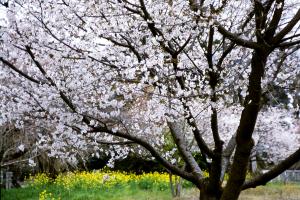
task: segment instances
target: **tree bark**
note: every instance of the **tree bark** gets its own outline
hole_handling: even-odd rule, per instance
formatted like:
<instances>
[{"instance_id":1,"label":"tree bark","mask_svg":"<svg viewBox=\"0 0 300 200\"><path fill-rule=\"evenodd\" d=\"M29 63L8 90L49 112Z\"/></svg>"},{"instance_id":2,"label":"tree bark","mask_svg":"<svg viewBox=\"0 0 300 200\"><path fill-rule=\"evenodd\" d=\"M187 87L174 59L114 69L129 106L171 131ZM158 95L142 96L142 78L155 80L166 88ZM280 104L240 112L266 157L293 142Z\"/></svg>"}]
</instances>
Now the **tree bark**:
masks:
<instances>
[{"instance_id":1,"label":"tree bark","mask_svg":"<svg viewBox=\"0 0 300 200\"><path fill-rule=\"evenodd\" d=\"M237 200L241 192L242 186L245 181L247 169L251 151L254 145L252 138L252 134L254 130L258 113L260 109L261 91L261 80L263 76L265 67L269 53L267 48L255 49L253 55L251 62L251 72L249 76L249 82L248 91L249 93L246 97L245 102L244 109L242 113L239 126L237 131L236 142L237 143L236 150L228 181L225 187L221 200Z\"/></svg>"},{"instance_id":2,"label":"tree bark","mask_svg":"<svg viewBox=\"0 0 300 200\"><path fill-rule=\"evenodd\" d=\"M220 190L216 189L215 191L207 190L206 186L205 188L204 186L201 190L200 188L200 195L199 200L220 200L221 196L221 194Z\"/></svg>"}]
</instances>

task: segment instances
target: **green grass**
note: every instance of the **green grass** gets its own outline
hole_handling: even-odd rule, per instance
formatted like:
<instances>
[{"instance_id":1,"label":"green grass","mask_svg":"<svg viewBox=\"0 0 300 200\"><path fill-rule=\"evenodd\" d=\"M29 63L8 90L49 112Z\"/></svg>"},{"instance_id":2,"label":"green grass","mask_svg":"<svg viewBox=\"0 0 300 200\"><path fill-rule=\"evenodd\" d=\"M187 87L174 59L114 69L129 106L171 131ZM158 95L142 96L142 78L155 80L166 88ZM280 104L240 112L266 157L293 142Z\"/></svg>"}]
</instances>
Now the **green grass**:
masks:
<instances>
[{"instance_id":1,"label":"green grass","mask_svg":"<svg viewBox=\"0 0 300 200\"><path fill-rule=\"evenodd\" d=\"M51 186L47 186L46 188L35 188L31 187L15 189L5 190L1 190L1 200L39 200L39 195L42 191L46 190L47 194L51 193L55 200L57 200L59 196L62 200L66 199L71 200L171 200L171 194L169 189L165 190L160 190L156 188L154 189L141 189L140 187L132 185L126 185L128 186L123 186L106 189L98 189L94 188L88 189L78 188L70 190L70 191L55 187ZM50 197L46 200L51 199Z\"/></svg>"},{"instance_id":2,"label":"green grass","mask_svg":"<svg viewBox=\"0 0 300 200\"><path fill-rule=\"evenodd\" d=\"M57 200L59 196L61 200L172 200L170 189L151 188L143 189L137 184L120 185L105 189L89 188L90 189L76 188L68 190L49 184L42 187L30 187L6 190L1 190L1 200L38 200L41 192L45 190L48 194L51 193L55 200ZM289 184L273 183L266 186L258 187L254 189L250 189L242 192L239 200L300 200L300 184ZM181 200L198 200L199 191L195 188L188 188L183 190ZM44 200L52 200L51 198L47 198Z\"/></svg>"}]
</instances>

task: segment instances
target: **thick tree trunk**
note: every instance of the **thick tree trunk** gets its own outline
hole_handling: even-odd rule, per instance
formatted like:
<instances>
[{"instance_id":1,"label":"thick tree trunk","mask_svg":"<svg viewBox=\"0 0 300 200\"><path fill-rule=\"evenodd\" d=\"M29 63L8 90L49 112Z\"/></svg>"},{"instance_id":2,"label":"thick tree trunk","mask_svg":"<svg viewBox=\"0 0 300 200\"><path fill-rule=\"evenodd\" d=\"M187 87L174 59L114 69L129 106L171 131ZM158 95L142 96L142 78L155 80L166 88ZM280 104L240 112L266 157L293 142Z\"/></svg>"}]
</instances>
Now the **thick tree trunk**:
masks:
<instances>
[{"instance_id":1,"label":"thick tree trunk","mask_svg":"<svg viewBox=\"0 0 300 200\"><path fill-rule=\"evenodd\" d=\"M200 195L199 199L202 200L220 200L221 198L222 193L222 189L220 184L216 184L216 185L211 183L212 179L207 179L203 181L205 182L204 183L200 189Z\"/></svg>"},{"instance_id":2,"label":"thick tree trunk","mask_svg":"<svg viewBox=\"0 0 300 200\"><path fill-rule=\"evenodd\" d=\"M230 173L228 181L225 188L221 200L237 200L240 194L246 176L247 168L251 152L253 145L252 135L256 122L257 116L259 112L260 108L261 92L261 79L263 76L266 63L267 59L269 53L267 49L256 49L254 52L251 63L251 72L249 78L248 94L245 101L244 109L242 113L239 126L237 132L236 142L237 144L233 162Z\"/></svg>"},{"instance_id":3,"label":"thick tree trunk","mask_svg":"<svg viewBox=\"0 0 300 200\"><path fill-rule=\"evenodd\" d=\"M216 191L214 192L212 191L210 192L204 189L201 189L200 192L200 198L198 199L203 200L220 200L220 192Z\"/></svg>"}]
</instances>

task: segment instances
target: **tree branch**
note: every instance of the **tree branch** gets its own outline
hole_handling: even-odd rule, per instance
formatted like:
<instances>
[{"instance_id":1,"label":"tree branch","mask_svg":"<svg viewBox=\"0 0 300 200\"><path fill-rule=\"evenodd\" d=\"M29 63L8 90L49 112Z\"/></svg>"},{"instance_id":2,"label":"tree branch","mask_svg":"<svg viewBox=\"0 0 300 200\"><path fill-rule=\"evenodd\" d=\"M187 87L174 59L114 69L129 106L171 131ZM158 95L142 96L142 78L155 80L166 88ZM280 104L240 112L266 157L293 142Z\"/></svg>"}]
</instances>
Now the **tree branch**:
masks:
<instances>
[{"instance_id":1,"label":"tree branch","mask_svg":"<svg viewBox=\"0 0 300 200\"><path fill-rule=\"evenodd\" d=\"M295 40L297 41L287 42L281 43L275 46L275 47L286 48L299 44L300 44L300 40Z\"/></svg>"},{"instance_id":2,"label":"tree branch","mask_svg":"<svg viewBox=\"0 0 300 200\"><path fill-rule=\"evenodd\" d=\"M280 32L276 34L274 38L272 39L272 43L274 44L278 44L294 27L299 21L300 19L300 10L299 8L296 14L290 21Z\"/></svg>"},{"instance_id":3,"label":"tree branch","mask_svg":"<svg viewBox=\"0 0 300 200\"><path fill-rule=\"evenodd\" d=\"M102 38L106 39L116 45L119 46L127 48L132 51L137 58L139 62L142 60L142 59L139 53L136 49L131 43L129 40L129 39L122 35L120 35L126 42L126 44L119 42L110 37L108 37L102 36Z\"/></svg>"},{"instance_id":4,"label":"tree branch","mask_svg":"<svg viewBox=\"0 0 300 200\"><path fill-rule=\"evenodd\" d=\"M159 162L165 167L173 173L178 175L192 182L198 186L201 187L202 183L199 179L195 178L192 174L184 171L176 166L175 166L170 163L164 158L163 158L157 150L151 145L146 141L141 138L139 138L135 136L129 134L123 133L119 131L112 131L106 127L100 126L96 127L93 127L93 131L96 132L103 132L116 136L127 139L136 143L142 146L150 152L152 156L156 158L158 162Z\"/></svg>"},{"instance_id":5,"label":"tree branch","mask_svg":"<svg viewBox=\"0 0 300 200\"><path fill-rule=\"evenodd\" d=\"M4 163L2 165L2 162L0 167L4 167L14 164L27 161L30 159L34 158L39 156L41 154L36 154L38 155L32 156L32 157L20 160L17 159L15 160Z\"/></svg>"},{"instance_id":6,"label":"tree branch","mask_svg":"<svg viewBox=\"0 0 300 200\"><path fill-rule=\"evenodd\" d=\"M293 35L282 39L281 42L282 42L292 39L296 37L299 37L300 35L300 34L295 34Z\"/></svg>"},{"instance_id":7,"label":"tree branch","mask_svg":"<svg viewBox=\"0 0 300 200\"><path fill-rule=\"evenodd\" d=\"M11 63L3 58L1 57L0 56L0 60L7 66L16 72L23 77L27 79L32 82L39 84L41 84L43 83L31 77L25 73L20 70Z\"/></svg>"},{"instance_id":8,"label":"tree branch","mask_svg":"<svg viewBox=\"0 0 300 200\"><path fill-rule=\"evenodd\" d=\"M187 150L187 143L184 138L183 133L180 126L177 121L174 123L168 122L168 125L170 129L172 137L173 137L175 143L178 148L179 151L182 156L183 160L190 166L193 172L194 173L200 178L204 177L203 176L202 172L194 158L189 150Z\"/></svg>"},{"instance_id":9,"label":"tree branch","mask_svg":"<svg viewBox=\"0 0 300 200\"><path fill-rule=\"evenodd\" d=\"M9 0L6 2L2 2L4 3L0 2L0 6L1 5L7 8L9 7Z\"/></svg>"},{"instance_id":10,"label":"tree branch","mask_svg":"<svg viewBox=\"0 0 300 200\"><path fill-rule=\"evenodd\" d=\"M107 145L127 145L134 144L136 143L132 141L120 142L110 142L97 140L96 142L100 144Z\"/></svg>"},{"instance_id":11,"label":"tree branch","mask_svg":"<svg viewBox=\"0 0 300 200\"><path fill-rule=\"evenodd\" d=\"M207 145L203 138L202 138L200 130L199 130L191 111L190 107L186 104L183 98L180 98L181 101L184 107L188 114L186 118L188 124L193 128L192 130L198 146L201 152L204 157L207 155L212 158L214 157L214 154ZM176 76L176 80L179 84L182 90L186 89L185 88L184 80L180 77ZM176 74L178 70L177 66L177 63L173 63L173 66L174 68Z\"/></svg>"},{"instance_id":12,"label":"tree branch","mask_svg":"<svg viewBox=\"0 0 300 200\"><path fill-rule=\"evenodd\" d=\"M258 43L251 41L246 40L239 37L238 36L237 34L234 34L225 29L220 23L216 22L215 23L217 27L219 32L227 38L239 45L241 45L241 46L253 49L257 49L261 47Z\"/></svg>"},{"instance_id":13,"label":"tree branch","mask_svg":"<svg viewBox=\"0 0 300 200\"><path fill-rule=\"evenodd\" d=\"M273 16L269 25L264 34L264 38L267 40L272 38L274 35L280 21L282 14L284 6L284 1L282 0L276 0L276 4L281 4L281 6L280 8L276 8L274 12Z\"/></svg>"},{"instance_id":14,"label":"tree branch","mask_svg":"<svg viewBox=\"0 0 300 200\"><path fill-rule=\"evenodd\" d=\"M46 72L38 61L36 60L34 55L29 46L25 46L26 48L26 50L30 56L33 61L36 65L40 71L49 82L51 86L55 87L58 90L61 97L66 104L70 107L72 111L76 112L75 106L73 104L69 98L61 91L60 91L55 83L47 74Z\"/></svg>"},{"instance_id":15,"label":"tree branch","mask_svg":"<svg viewBox=\"0 0 300 200\"><path fill-rule=\"evenodd\" d=\"M163 33L158 29L155 27L155 23L154 23L152 18L150 14L147 10L144 0L139 0L142 11L144 15L142 16L147 23L150 31L154 37L159 36L161 36L165 41ZM167 52L173 55L176 53L174 49L166 45L163 41L159 41L160 46Z\"/></svg>"},{"instance_id":16,"label":"tree branch","mask_svg":"<svg viewBox=\"0 0 300 200\"><path fill-rule=\"evenodd\" d=\"M175 57L176 56L182 52L189 42L191 38L191 35L190 35L183 45L180 47L179 48L175 53Z\"/></svg>"},{"instance_id":17,"label":"tree branch","mask_svg":"<svg viewBox=\"0 0 300 200\"><path fill-rule=\"evenodd\" d=\"M242 189L243 190L250 188L254 188L260 185L264 185L271 180L279 175L294 164L300 160L300 147L299 149L283 161L281 162L266 173L252 179L253 180L248 181L243 184Z\"/></svg>"}]
</instances>

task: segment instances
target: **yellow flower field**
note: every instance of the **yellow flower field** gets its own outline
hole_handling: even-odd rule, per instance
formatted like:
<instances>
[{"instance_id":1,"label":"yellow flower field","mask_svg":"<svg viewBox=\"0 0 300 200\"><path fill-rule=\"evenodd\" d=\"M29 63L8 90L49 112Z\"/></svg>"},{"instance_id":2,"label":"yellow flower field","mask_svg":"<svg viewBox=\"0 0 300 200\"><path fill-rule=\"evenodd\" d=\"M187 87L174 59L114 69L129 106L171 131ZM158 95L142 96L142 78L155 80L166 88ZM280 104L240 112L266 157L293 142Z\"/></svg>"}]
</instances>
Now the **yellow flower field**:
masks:
<instances>
[{"instance_id":1,"label":"yellow flower field","mask_svg":"<svg viewBox=\"0 0 300 200\"><path fill-rule=\"evenodd\" d=\"M130 183L134 183L139 185L148 189L148 187L159 186L165 185L166 187L169 183L169 174L156 172L152 173L146 173L139 175L131 174L123 172L101 171L97 171L89 172L85 171L79 172L72 172L64 173L59 175L54 179L49 178L46 174L38 174L34 176L30 176L28 180L30 185L34 187L38 187L52 183L51 184L61 187L65 189L72 189L77 187L84 188L108 188L120 185L124 185Z\"/></svg>"}]
</instances>

